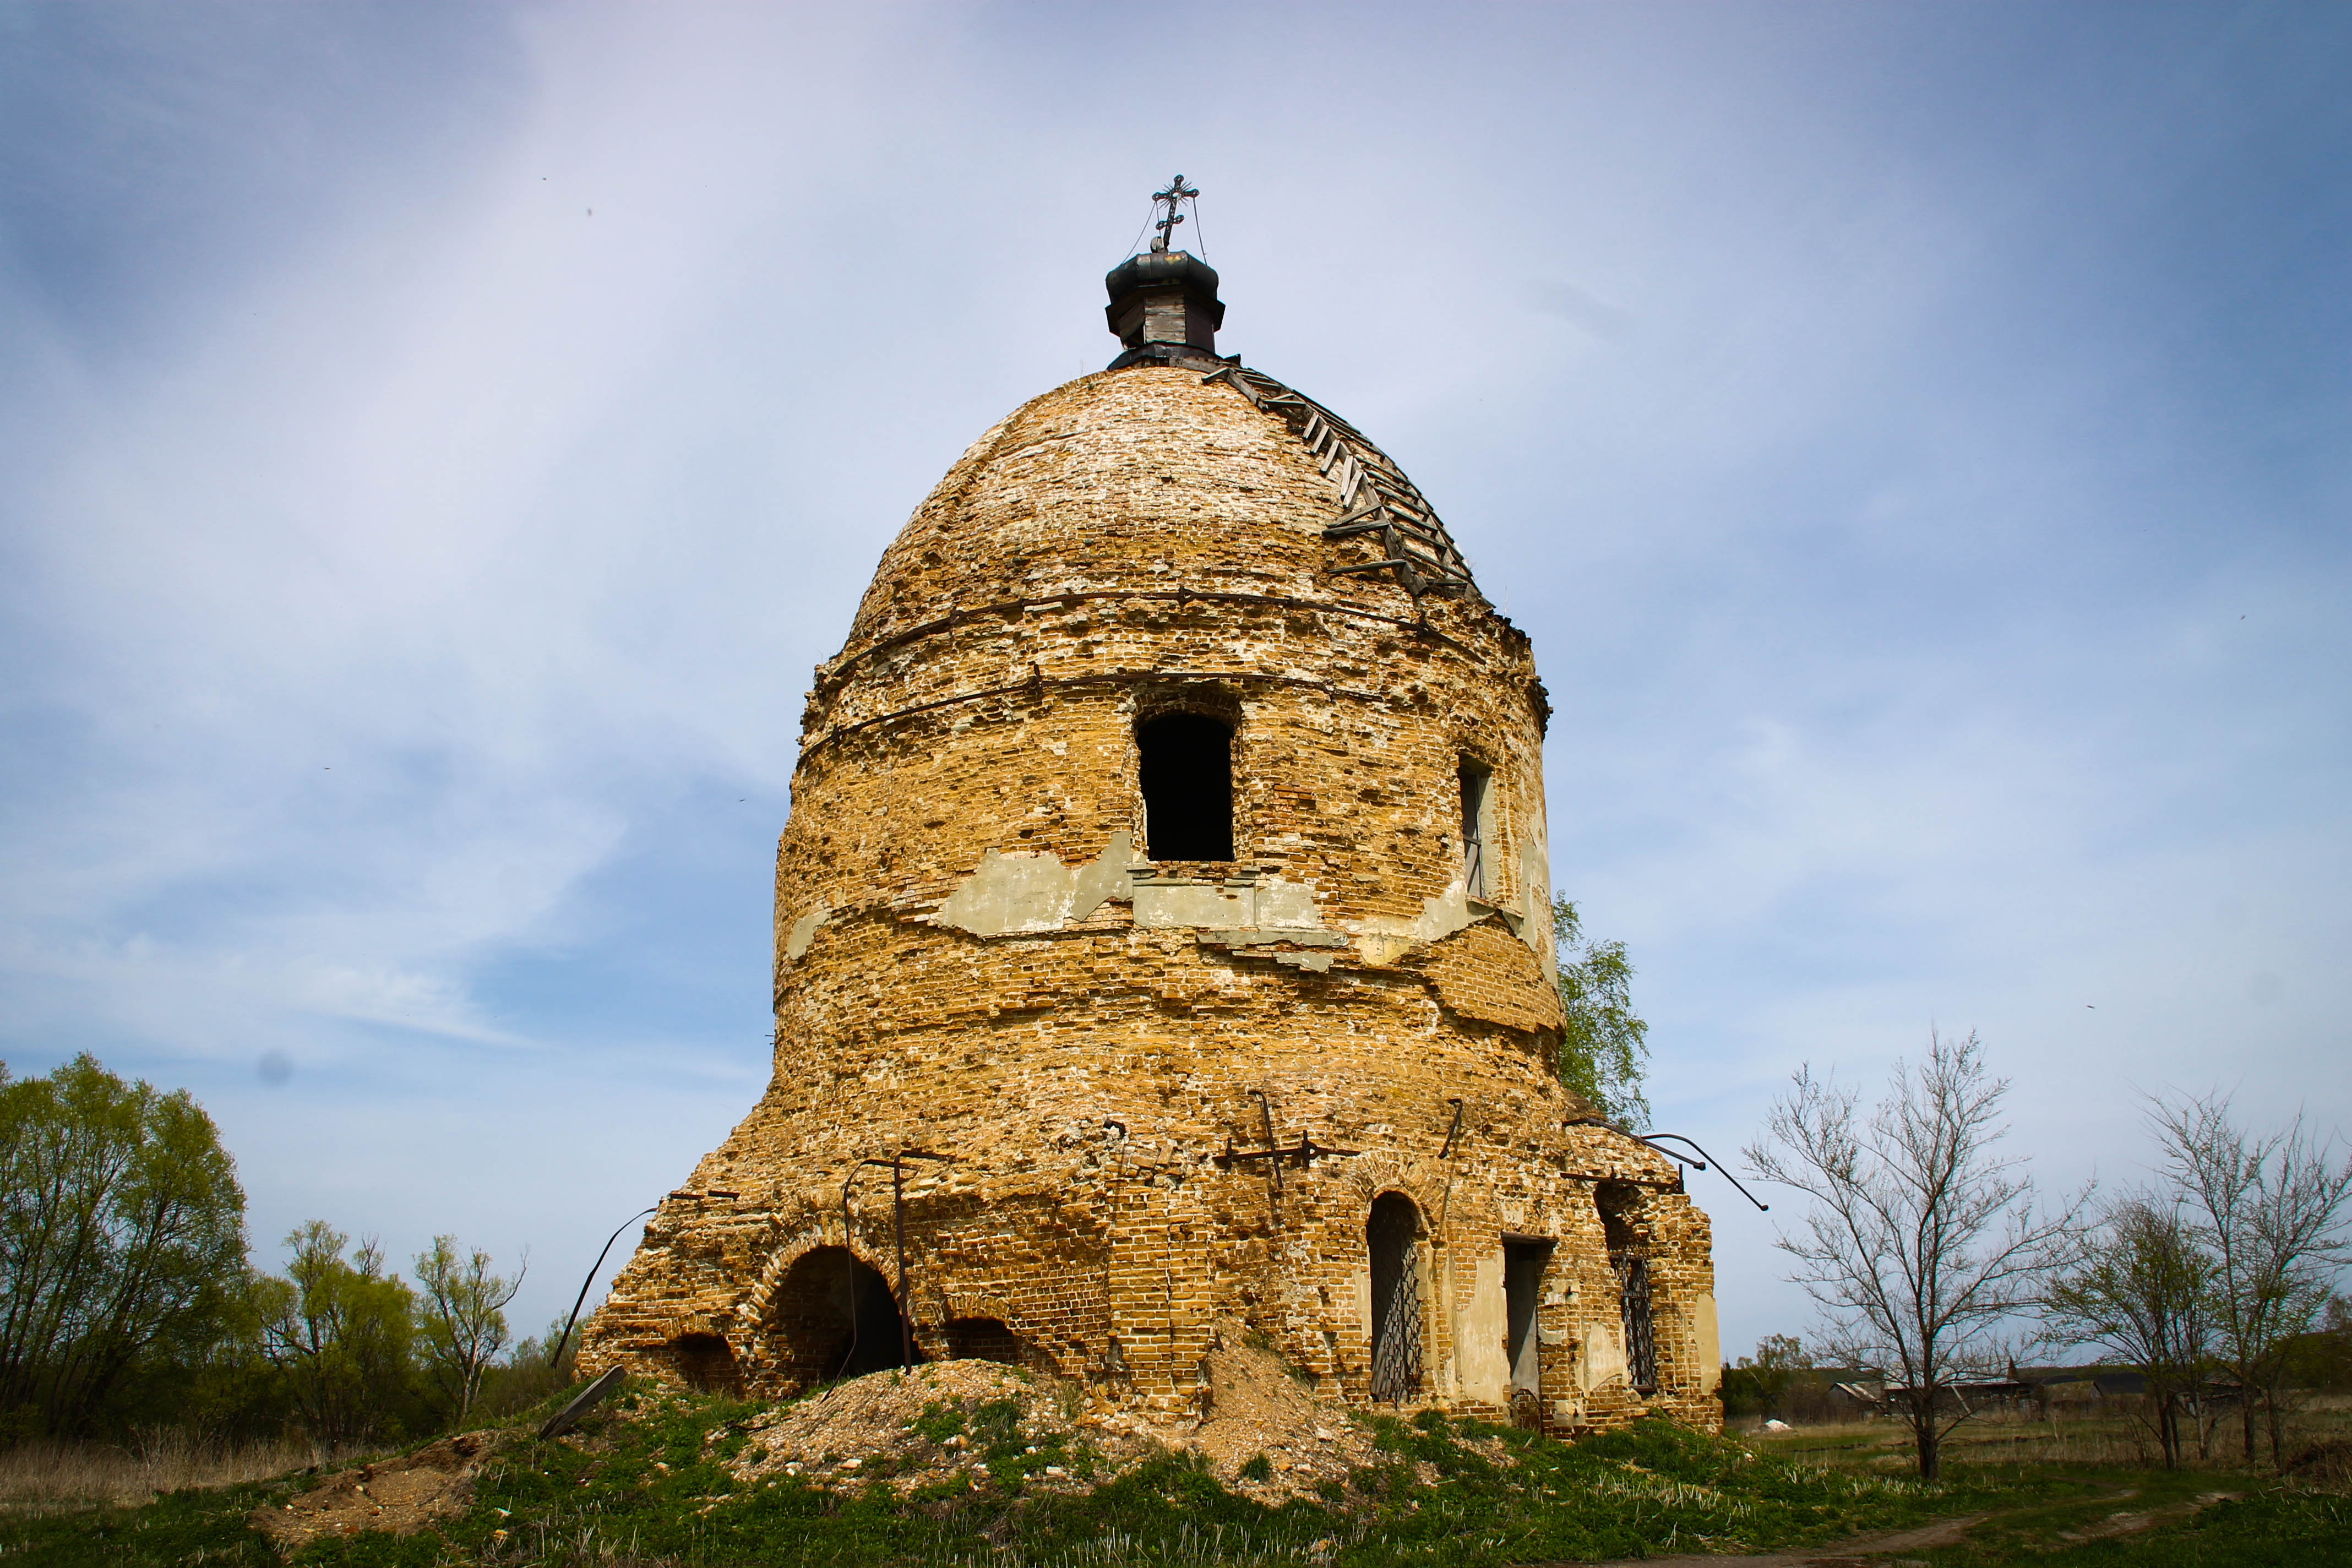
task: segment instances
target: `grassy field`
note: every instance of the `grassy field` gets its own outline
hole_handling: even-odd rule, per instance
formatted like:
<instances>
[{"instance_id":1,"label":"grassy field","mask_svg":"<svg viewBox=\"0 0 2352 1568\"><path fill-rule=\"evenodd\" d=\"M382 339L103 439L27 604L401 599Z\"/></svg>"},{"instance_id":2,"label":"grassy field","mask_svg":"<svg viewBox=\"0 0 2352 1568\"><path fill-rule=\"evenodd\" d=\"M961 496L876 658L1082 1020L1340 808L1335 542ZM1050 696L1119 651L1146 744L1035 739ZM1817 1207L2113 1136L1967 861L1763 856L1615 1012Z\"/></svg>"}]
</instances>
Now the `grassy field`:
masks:
<instances>
[{"instance_id":1,"label":"grassy field","mask_svg":"<svg viewBox=\"0 0 2352 1568\"><path fill-rule=\"evenodd\" d=\"M375 1532L310 1542L292 1561L316 1564L580 1568L720 1564L949 1564L1123 1568L1129 1564L1495 1565L1639 1558L1799 1547L1945 1522L1947 1541L1900 1547L1900 1562L1942 1564L2352 1564L2352 1500L2335 1492L2213 1466L2171 1474L2081 1455L2028 1453L2031 1442L2069 1440L1988 1426L1965 1433L1941 1485L1910 1479L1886 1426L1803 1430L1754 1441L1709 1439L1661 1423L1572 1445L1433 1415L1378 1423L1377 1458L1316 1499L1271 1509L1230 1493L1182 1456L1156 1460L1089 1491L1045 1473L1082 1466L1080 1453L1030 1453L1011 1438L988 1452L988 1484L919 1489L910 1497L824 1489L797 1477L740 1484L725 1467L749 1408L725 1400L637 1390L566 1439L542 1444L521 1431L477 1475L470 1504L439 1529L401 1538ZM0 1563L110 1565L273 1564L282 1560L247 1517L321 1483L320 1472L243 1479L226 1469L145 1502L20 1500L0 1514Z\"/></svg>"}]
</instances>

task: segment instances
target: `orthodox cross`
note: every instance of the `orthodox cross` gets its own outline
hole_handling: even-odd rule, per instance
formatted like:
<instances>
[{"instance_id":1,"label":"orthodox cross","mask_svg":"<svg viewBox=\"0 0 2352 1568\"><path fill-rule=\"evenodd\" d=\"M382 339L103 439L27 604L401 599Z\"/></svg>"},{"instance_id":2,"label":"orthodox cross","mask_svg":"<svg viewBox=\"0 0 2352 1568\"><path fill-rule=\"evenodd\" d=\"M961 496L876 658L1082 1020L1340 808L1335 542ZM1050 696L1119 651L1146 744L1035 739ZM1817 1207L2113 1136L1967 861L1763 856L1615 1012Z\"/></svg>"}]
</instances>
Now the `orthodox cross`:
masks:
<instances>
[{"instance_id":1,"label":"orthodox cross","mask_svg":"<svg viewBox=\"0 0 2352 1568\"><path fill-rule=\"evenodd\" d=\"M1153 195L1155 208L1163 203L1168 210L1155 224L1156 235L1150 248L1154 252L1166 252L1170 247L1174 226L1185 221L1178 207L1182 200L1198 197L1198 189L1185 185L1184 177L1180 174L1172 179L1168 188Z\"/></svg>"}]
</instances>

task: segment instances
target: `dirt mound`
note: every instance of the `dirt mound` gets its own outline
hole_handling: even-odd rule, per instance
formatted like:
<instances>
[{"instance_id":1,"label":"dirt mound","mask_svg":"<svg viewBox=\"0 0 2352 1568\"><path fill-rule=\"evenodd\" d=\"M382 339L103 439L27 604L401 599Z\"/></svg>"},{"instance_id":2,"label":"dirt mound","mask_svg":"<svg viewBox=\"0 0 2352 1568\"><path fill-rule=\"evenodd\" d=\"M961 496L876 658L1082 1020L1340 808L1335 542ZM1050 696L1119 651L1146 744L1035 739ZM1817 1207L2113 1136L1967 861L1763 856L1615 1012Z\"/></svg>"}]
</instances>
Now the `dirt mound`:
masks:
<instances>
[{"instance_id":1,"label":"dirt mound","mask_svg":"<svg viewBox=\"0 0 2352 1568\"><path fill-rule=\"evenodd\" d=\"M1322 1482L1343 1480L1350 1469L1371 1462L1372 1436L1340 1407L1317 1400L1273 1352L1254 1342L1255 1336L1228 1328L1220 1331L1220 1344L1205 1358L1208 1386L1204 1417L1181 1442L1205 1456L1219 1481L1263 1500L1277 1501L1315 1489ZM1263 1477L1249 1473L1260 1455L1266 1460Z\"/></svg>"},{"instance_id":2,"label":"dirt mound","mask_svg":"<svg viewBox=\"0 0 2352 1568\"><path fill-rule=\"evenodd\" d=\"M512 1434L478 1430L443 1439L406 1455L329 1476L318 1487L282 1504L255 1510L249 1522L289 1555L318 1538L379 1531L404 1536L461 1512L469 1498L473 1473Z\"/></svg>"},{"instance_id":3,"label":"dirt mound","mask_svg":"<svg viewBox=\"0 0 2352 1568\"><path fill-rule=\"evenodd\" d=\"M1371 1460L1371 1436L1339 1407L1316 1400L1271 1351L1238 1324L1223 1325L1205 1363L1201 1414L1140 1410L1106 1400L1076 1382L989 1362L954 1361L867 1374L754 1417L744 1428L749 1439L730 1466L747 1483L789 1475L846 1488L886 1487L903 1495L918 1489L1011 1482L1073 1489L1097 1485L1157 1454L1189 1449L1201 1455L1222 1483L1272 1503L1309 1491Z\"/></svg>"}]
</instances>

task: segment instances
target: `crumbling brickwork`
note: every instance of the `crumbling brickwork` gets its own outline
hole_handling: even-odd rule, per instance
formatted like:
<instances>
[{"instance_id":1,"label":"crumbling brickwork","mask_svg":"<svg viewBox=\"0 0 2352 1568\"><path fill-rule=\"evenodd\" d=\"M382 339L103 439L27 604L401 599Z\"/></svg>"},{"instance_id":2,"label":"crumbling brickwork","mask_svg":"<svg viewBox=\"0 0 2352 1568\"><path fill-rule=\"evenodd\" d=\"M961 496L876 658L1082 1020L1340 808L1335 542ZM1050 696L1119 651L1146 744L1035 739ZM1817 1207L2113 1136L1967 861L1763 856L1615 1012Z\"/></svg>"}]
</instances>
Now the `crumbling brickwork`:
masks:
<instances>
[{"instance_id":1,"label":"crumbling brickwork","mask_svg":"<svg viewBox=\"0 0 2352 1568\"><path fill-rule=\"evenodd\" d=\"M1541 744L1548 710L1527 638L1475 594L1412 594L1373 533L1330 538L1346 490L1292 426L1199 363L1141 362L1082 378L1024 405L967 450L887 550L840 654L817 669L777 871L774 1076L760 1104L663 1205L583 1340L583 1368L619 1361L775 1394L861 1366L895 1364L901 1215L907 1329L918 1354L1028 1361L1164 1407L1195 1399L1214 1318L1246 1319L1335 1399L1417 1402L1576 1427L1660 1409L1703 1426L1719 1424L1708 1229L1668 1160L1591 1117L1545 1066L1562 1021L1551 978ZM1168 712L1204 715L1229 732L1231 861L1155 859L1180 804L1148 805L1139 728ZM1368 1232L1373 1204L1390 1194L1410 1200L1401 1240ZM1623 1303L1646 1289L1646 1325Z\"/></svg>"}]
</instances>

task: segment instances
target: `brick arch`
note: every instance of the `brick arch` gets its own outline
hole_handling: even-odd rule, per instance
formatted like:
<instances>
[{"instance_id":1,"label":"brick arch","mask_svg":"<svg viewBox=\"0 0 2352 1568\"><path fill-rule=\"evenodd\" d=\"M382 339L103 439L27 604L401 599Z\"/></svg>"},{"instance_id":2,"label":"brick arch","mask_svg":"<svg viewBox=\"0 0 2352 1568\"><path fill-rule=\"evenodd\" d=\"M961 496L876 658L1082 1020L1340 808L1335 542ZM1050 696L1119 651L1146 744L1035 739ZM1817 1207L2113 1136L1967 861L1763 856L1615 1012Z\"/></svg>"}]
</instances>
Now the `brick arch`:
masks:
<instances>
[{"instance_id":1,"label":"brick arch","mask_svg":"<svg viewBox=\"0 0 2352 1568\"><path fill-rule=\"evenodd\" d=\"M840 1245L830 1241L822 1224L825 1216L810 1210L804 1223L764 1250L764 1260L738 1306L738 1320L747 1325L755 1325L764 1320L772 1305L774 1291L793 1266L812 1250L826 1245Z\"/></svg>"},{"instance_id":2,"label":"brick arch","mask_svg":"<svg viewBox=\"0 0 2352 1568\"><path fill-rule=\"evenodd\" d=\"M849 1247L832 1244L804 1249L781 1279L755 1331L776 1379L800 1388L903 1364L902 1318L886 1276L876 1265ZM925 1359L919 1346L912 1359Z\"/></svg>"}]
</instances>

